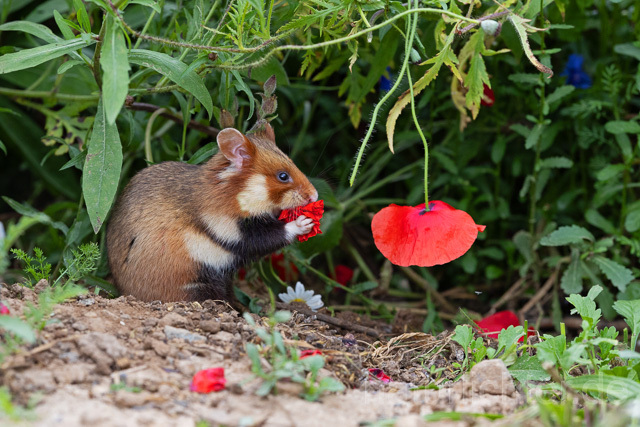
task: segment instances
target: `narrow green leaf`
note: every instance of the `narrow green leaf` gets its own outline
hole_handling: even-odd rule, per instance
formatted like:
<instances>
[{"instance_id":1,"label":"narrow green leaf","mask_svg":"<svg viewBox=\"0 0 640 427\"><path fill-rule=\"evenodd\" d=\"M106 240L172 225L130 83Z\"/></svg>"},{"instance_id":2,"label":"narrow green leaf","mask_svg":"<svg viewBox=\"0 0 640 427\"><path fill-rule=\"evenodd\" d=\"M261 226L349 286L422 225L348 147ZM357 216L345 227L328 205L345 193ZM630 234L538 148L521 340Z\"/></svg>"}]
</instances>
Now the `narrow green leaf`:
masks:
<instances>
[{"instance_id":1,"label":"narrow green leaf","mask_svg":"<svg viewBox=\"0 0 640 427\"><path fill-rule=\"evenodd\" d=\"M571 226L563 226L554 231L540 240L540 244L544 246L559 246L579 243L586 239L593 242L595 239L591 232L580 226L573 225Z\"/></svg>"},{"instance_id":2,"label":"narrow green leaf","mask_svg":"<svg viewBox=\"0 0 640 427\"><path fill-rule=\"evenodd\" d=\"M575 89L575 87L571 85L566 85L558 88L553 92L546 98L546 103L551 104L560 100L566 96L572 93Z\"/></svg>"},{"instance_id":3,"label":"narrow green leaf","mask_svg":"<svg viewBox=\"0 0 640 427\"><path fill-rule=\"evenodd\" d=\"M70 25L69 26L69 21L65 20L60 13L56 10L54 10L53 13L55 21L62 34L66 40L70 40L75 39L75 35Z\"/></svg>"},{"instance_id":4,"label":"narrow green leaf","mask_svg":"<svg viewBox=\"0 0 640 427\"><path fill-rule=\"evenodd\" d=\"M624 55L630 56L640 61L640 47L630 41L629 43L615 45L614 50L617 53Z\"/></svg>"},{"instance_id":5,"label":"narrow green leaf","mask_svg":"<svg viewBox=\"0 0 640 427\"><path fill-rule=\"evenodd\" d=\"M601 375L583 375L576 377L570 377L566 379L567 384L574 389L585 392L605 393L611 398L624 400L636 398L640 393L640 383L630 379L616 376L600 374Z\"/></svg>"},{"instance_id":6,"label":"narrow green leaf","mask_svg":"<svg viewBox=\"0 0 640 427\"><path fill-rule=\"evenodd\" d=\"M88 14L84 5L81 0L73 0L74 7L76 10L78 22L82 28L85 32L90 33L91 31L91 26Z\"/></svg>"},{"instance_id":7,"label":"narrow green leaf","mask_svg":"<svg viewBox=\"0 0 640 427\"><path fill-rule=\"evenodd\" d=\"M527 136L525 142L525 148L530 149L534 148L537 144L543 131L547 127L542 124L536 124L531 130Z\"/></svg>"},{"instance_id":8,"label":"narrow green leaf","mask_svg":"<svg viewBox=\"0 0 640 427\"><path fill-rule=\"evenodd\" d=\"M581 262L579 258L579 252L575 249L572 253L572 260L563 274L561 278L561 287L565 294L580 293L582 292L583 286Z\"/></svg>"},{"instance_id":9,"label":"narrow green leaf","mask_svg":"<svg viewBox=\"0 0 640 427\"><path fill-rule=\"evenodd\" d=\"M605 124L605 130L610 133L614 134L627 133L635 134L640 133L640 123L633 121L610 121Z\"/></svg>"},{"instance_id":10,"label":"narrow green leaf","mask_svg":"<svg viewBox=\"0 0 640 427\"><path fill-rule=\"evenodd\" d=\"M203 80L194 70L189 70L187 65L177 59L163 53L137 49L132 49L129 53L129 61L136 64L152 69L168 78L193 95L205 108L209 114L210 119L213 115L213 103L209 92L203 82Z\"/></svg>"},{"instance_id":11,"label":"narrow green leaf","mask_svg":"<svg viewBox=\"0 0 640 427\"><path fill-rule=\"evenodd\" d=\"M65 62L58 68L57 73L58 74L63 74L67 71L73 67L77 65L84 64L84 62L80 60L70 60Z\"/></svg>"},{"instance_id":12,"label":"narrow green leaf","mask_svg":"<svg viewBox=\"0 0 640 427\"><path fill-rule=\"evenodd\" d=\"M66 235L68 233L68 229L67 225L59 221L55 221L49 216L43 212L41 212L30 206L18 202L6 196L2 196L2 199L15 211L21 215L27 217L32 218L39 223L51 226Z\"/></svg>"},{"instance_id":13,"label":"narrow green leaf","mask_svg":"<svg viewBox=\"0 0 640 427\"><path fill-rule=\"evenodd\" d=\"M541 72L547 74L550 79L553 75L553 71L549 68L541 63L534 55L529 44L527 33L527 23L531 19L525 19L515 14L510 14L508 19L513 25L519 38L525 54L532 64Z\"/></svg>"},{"instance_id":14,"label":"narrow green leaf","mask_svg":"<svg viewBox=\"0 0 640 427\"><path fill-rule=\"evenodd\" d=\"M0 329L10 333L30 344L35 343L36 339L35 331L29 324L22 320L18 318L13 316L4 315L0 317Z\"/></svg>"},{"instance_id":15,"label":"narrow green leaf","mask_svg":"<svg viewBox=\"0 0 640 427\"><path fill-rule=\"evenodd\" d=\"M571 168L573 165L573 161L568 158L559 156L557 157L553 157L547 158L542 160L540 164L540 168Z\"/></svg>"},{"instance_id":16,"label":"narrow green leaf","mask_svg":"<svg viewBox=\"0 0 640 427\"><path fill-rule=\"evenodd\" d=\"M95 40L91 39L87 42L79 38L77 39L67 40L37 47L29 49L25 49L18 52L6 54L0 57L0 74L8 73L34 67L48 61L95 43Z\"/></svg>"},{"instance_id":17,"label":"narrow green leaf","mask_svg":"<svg viewBox=\"0 0 640 427\"><path fill-rule=\"evenodd\" d=\"M158 13L162 13L160 7L155 0L130 0L128 4L138 4L152 8L152 9Z\"/></svg>"},{"instance_id":18,"label":"narrow green leaf","mask_svg":"<svg viewBox=\"0 0 640 427\"><path fill-rule=\"evenodd\" d=\"M596 210L591 208L586 211L585 215L585 219L591 224L610 234L616 234L617 231L615 226L606 218Z\"/></svg>"},{"instance_id":19,"label":"narrow green leaf","mask_svg":"<svg viewBox=\"0 0 640 427\"><path fill-rule=\"evenodd\" d=\"M28 21L13 21L0 25L0 31L21 31L30 34L50 43L54 43L63 41L63 39L53 33L50 28L40 24Z\"/></svg>"},{"instance_id":20,"label":"narrow green leaf","mask_svg":"<svg viewBox=\"0 0 640 427\"><path fill-rule=\"evenodd\" d=\"M108 124L102 101L100 98L95 119L87 156L83 171L83 192L88 213L95 233L99 232L114 200L119 182L123 159L121 143L116 123Z\"/></svg>"},{"instance_id":21,"label":"narrow green leaf","mask_svg":"<svg viewBox=\"0 0 640 427\"><path fill-rule=\"evenodd\" d=\"M612 164L604 167L596 174L596 178L600 181L605 181L617 176L623 172L626 167L622 164Z\"/></svg>"},{"instance_id":22,"label":"narrow green leaf","mask_svg":"<svg viewBox=\"0 0 640 427\"><path fill-rule=\"evenodd\" d=\"M592 260L602 272L620 291L624 292L627 286L634 278L633 272L631 270L616 262L607 258L600 256L595 256Z\"/></svg>"},{"instance_id":23,"label":"narrow green leaf","mask_svg":"<svg viewBox=\"0 0 640 427\"><path fill-rule=\"evenodd\" d=\"M102 93L107 121L110 125L114 123L124 103L128 93L129 83L129 72L130 68L127 56L127 49L123 33L112 15L107 15L105 33L100 63L103 71L103 78Z\"/></svg>"},{"instance_id":24,"label":"narrow green leaf","mask_svg":"<svg viewBox=\"0 0 640 427\"><path fill-rule=\"evenodd\" d=\"M625 319L625 321L629 326L633 334L637 334L640 333L640 300L619 300L613 303L614 310Z\"/></svg>"}]
</instances>

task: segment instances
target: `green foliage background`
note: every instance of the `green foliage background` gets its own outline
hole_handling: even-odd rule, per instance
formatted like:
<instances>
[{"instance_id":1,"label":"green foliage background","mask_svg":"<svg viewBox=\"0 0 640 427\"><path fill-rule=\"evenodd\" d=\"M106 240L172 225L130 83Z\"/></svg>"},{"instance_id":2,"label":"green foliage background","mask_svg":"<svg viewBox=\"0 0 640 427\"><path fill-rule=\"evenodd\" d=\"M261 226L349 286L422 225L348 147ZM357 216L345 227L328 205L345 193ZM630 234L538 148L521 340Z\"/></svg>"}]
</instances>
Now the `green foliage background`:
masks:
<instances>
[{"instance_id":1,"label":"green foliage background","mask_svg":"<svg viewBox=\"0 0 640 427\"><path fill-rule=\"evenodd\" d=\"M72 251L88 241L103 242L104 224L115 195L135 172L149 164L169 159L201 163L215 152L215 130L230 124L246 132L273 102L262 86L272 74L277 78L277 116L272 120L280 146L316 184L327 206L322 236L287 250L287 258L295 261L310 282L324 282L326 297L335 283L328 277L336 264L346 264L357 271L346 296L331 296L335 303L356 304L385 316L397 305L389 300L398 297L432 309L424 293L425 283L441 291L457 287L476 299L456 302L482 311L522 277L510 308L518 308L547 282L542 303L559 321L564 293L578 293L598 283L604 286L598 298L605 317L614 317L613 299L640 299L640 227L638 118L640 81L640 12L633 1L545 0L496 2L447 0L412 3L346 0L268 1L255 0L129 1L89 0L3 1L0 11L0 193L0 218L7 232L0 255L0 272L6 281L13 278L8 249L41 247L59 272L72 262ZM465 256L447 265L432 268L390 269L373 244L370 228L371 215L391 203L416 205L424 201L424 151L416 121L429 143L429 196L464 210L488 228ZM561 73L573 53L582 55L592 87L578 90ZM503 27L497 36L481 30L476 19L492 14ZM113 291L103 279L108 274L104 251L100 268L88 283ZM397 90L381 105L381 79L400 80ZM409 88L403 66L411 73L415 103L414 121L410 105ZM496 94L492 107L481 104L485 84ZM366 143L353 186L348 183L364 139ZM412 17L419 17L412 39ZM394 155L389 150L389 136L393 136ZM554 76L537 71L551 67Z\"/></svg>"}]
</instances>

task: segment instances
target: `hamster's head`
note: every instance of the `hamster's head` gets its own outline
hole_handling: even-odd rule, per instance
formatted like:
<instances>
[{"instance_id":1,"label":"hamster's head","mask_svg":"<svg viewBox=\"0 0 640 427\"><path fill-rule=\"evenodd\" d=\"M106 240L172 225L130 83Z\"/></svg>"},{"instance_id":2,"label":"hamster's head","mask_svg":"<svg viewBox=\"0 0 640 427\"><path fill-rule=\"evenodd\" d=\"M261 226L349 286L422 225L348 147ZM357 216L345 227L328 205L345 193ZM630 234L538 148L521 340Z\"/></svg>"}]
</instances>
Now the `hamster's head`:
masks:
<instances>
[{"instance_id":1,"label":"hamster's head","mask_svg":"<svg viewBox=\"0 0 640 427\"><path fill-rule=\"evenodd\" d=\"M292 209L316 201L319 197L317 191L307 178L295 165L288 156L276 146L274 133L272 127L265 121L257 131L246 136L234 128L228 128L221 130L217 137L220 152L229 162L224 173L238 185L236 195L238 204L243 216L278 215L283 209Z\"/></svg>"}]
</instances>

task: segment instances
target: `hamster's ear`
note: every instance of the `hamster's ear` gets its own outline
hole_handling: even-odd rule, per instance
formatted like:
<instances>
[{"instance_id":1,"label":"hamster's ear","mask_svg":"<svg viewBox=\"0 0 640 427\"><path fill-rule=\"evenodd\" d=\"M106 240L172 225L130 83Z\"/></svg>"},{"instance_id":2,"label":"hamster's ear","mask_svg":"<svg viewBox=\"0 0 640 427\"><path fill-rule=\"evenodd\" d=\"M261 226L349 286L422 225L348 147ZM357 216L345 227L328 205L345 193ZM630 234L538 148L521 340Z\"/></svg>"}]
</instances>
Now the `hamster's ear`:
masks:
<instances>
[{"instance_id":1,"label":"hamster's ear","mask_svg":"<svg viewBox=\"0 0 640 427\"><path fill-rule=\"evenodd\" d=\"M233 128L225 128L218 133L217 138L217 142L221 152L236 168L240 169L248 163L255 155L255 145L250 141L239 131Z\"/></svg>"}]
</instances>

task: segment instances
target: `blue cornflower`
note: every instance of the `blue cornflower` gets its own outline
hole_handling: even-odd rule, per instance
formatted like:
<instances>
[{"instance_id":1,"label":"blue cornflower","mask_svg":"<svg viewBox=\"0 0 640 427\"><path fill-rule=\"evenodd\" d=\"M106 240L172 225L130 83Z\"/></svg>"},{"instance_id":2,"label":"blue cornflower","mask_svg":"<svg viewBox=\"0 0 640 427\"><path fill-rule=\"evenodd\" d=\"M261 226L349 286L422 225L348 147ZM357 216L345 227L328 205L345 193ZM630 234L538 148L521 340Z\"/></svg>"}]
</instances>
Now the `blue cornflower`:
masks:
<instances>
[{"instance_id":1,"label":"blue cornflower","mask_svg":"<svg viewBox=\"0 0 640 427\"><path fill-rule=\"evenodd\" d=\"M391 73L391 69L388 65L386 68L385 74L382 75L379 80L379 90L382 92L388 92L392 87L392 83L391 79L392 77Z\"/></svg>"},{"instance_id":2,"label":"blue cornflower","mask_svg":"<svg viewBox=\"0 0 640 427\"><path fill-rule=\"evenodd\" d=\"M567 77L566 83L580 89L588 89L593 85L590 76L583 70L584 57L579 54L571 54L563 72L559 75Z\"/></svg>"}]
</instances>

